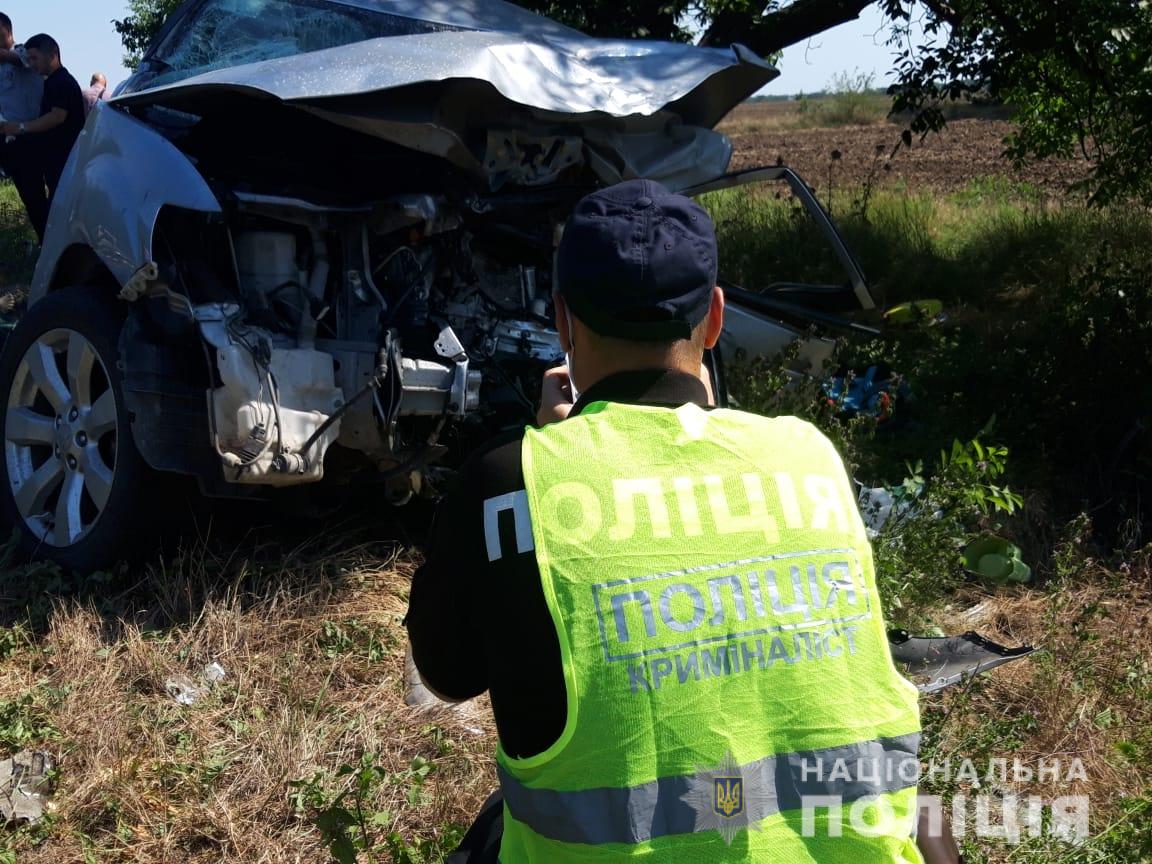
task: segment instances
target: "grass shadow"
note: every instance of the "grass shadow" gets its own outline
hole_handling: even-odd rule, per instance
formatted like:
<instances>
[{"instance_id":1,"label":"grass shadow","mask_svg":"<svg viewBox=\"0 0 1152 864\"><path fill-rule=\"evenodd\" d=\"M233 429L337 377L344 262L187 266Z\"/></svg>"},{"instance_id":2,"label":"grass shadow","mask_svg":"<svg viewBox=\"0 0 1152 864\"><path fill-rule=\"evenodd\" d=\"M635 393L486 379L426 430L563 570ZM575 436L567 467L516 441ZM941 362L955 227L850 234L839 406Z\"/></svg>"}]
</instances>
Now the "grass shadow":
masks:
<instances>
[{"instance_id":1,"label":"grass shadow","mask_svg":"<svg viewBox=\"0 0 1152 864\"><path fill-rule=\"evenodd\" d=\"M22 626L35 635L47 631L53 613L63 605L81 605L95 610L112 629L126 622L149 631L182 626L195 621L205 606L222 601L240 608L287 601L324 605L343 587L346 575L369 562L393 558L397 549L421 546L429 524L431 505L420 500L401 510L380 504L362 494L322 513L295 512L267 504L204 501L193 497L169 514L162 536L148 543L153 552L138 562L123 562L108 570L89 573L71 572L27 554L13 528L0 552L0 627Z\"/></svg>"}]
</instances>

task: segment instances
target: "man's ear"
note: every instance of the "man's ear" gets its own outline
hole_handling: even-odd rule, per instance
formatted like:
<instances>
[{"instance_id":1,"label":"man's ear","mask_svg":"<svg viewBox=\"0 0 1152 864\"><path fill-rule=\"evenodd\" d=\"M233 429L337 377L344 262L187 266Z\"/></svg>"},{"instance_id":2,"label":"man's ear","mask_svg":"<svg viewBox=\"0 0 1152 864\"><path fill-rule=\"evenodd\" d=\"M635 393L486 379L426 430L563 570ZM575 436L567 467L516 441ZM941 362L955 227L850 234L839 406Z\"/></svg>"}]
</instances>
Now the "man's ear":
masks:
<instances>
[{"instance_id":1,"label":"man's ear","mask_svg":"<svg viewBox=\"0 0 1152 864\"><path fill-rule=\"evenodd\" d=\"M553 292L554 314L554 323L559 336L559 341L561 346L565 353L570 353L572 348L569 321L566 304L559 293Z\"/></svg>"},{"instance_id":2,"label":"man's ear","mask_svg":"<svg viewBox=\"0 0 1152 864\"><path fill-rule=\"evenodd\" d=\"M711 349L717 344L724 326L724 313L725 301L722 289L718 286L714 286L706 319L706 327L704 349Z\"/></svg>"}]
</instances>

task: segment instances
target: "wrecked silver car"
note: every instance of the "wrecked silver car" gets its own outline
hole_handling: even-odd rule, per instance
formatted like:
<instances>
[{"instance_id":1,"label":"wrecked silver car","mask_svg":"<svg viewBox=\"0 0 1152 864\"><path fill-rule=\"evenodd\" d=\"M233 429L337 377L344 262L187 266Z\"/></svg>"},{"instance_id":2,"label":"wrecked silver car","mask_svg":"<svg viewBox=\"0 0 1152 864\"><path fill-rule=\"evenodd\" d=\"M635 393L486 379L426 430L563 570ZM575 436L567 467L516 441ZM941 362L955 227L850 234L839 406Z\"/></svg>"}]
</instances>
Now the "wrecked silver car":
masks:
<instances>
[{"instance_id":1,"label":"wrecked silver car","mask_svg":"<svg viewBox=\"0 0 1152 864\"><path fill-rule=\"evenodd\" d=\"M753 182L785 182L825 234L847 277L837 291L859 309L873 306L864 277L806 186L784 167L726 175L732 146L714 127L728 111L776 76L776 70L738 45L726 50L663 43L593 39L500 0L190 0L171 16L136 74L92 114L64 172L25 317L11 336L0 364L0 386L5 394L2 508L37 553L82 570L106 565L130 544L152 502L155 472L193 476L208 496L252 497L303 484L377 482L394 504L431 490L436 470L494 432L530 418L541 371L562 357L551 320L552 254L570 209L588 190L640 175L692 194ZM719 353L771 354L826 320L785 282L785 294L729 290L730 325ZM828 339L805 338L801 356L816 365L830 352Z\"/></svg>"}]
</instances>

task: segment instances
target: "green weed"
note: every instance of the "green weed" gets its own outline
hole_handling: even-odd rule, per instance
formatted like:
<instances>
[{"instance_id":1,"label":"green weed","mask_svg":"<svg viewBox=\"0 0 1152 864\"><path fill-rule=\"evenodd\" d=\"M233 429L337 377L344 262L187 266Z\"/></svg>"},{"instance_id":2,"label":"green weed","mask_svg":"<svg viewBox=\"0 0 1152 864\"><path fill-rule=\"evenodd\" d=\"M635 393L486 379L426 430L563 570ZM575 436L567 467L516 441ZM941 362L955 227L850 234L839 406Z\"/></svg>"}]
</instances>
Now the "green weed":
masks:
<instances>
[{"instance_id":1,"label":"green weed","mask_svg":"<svg viewBox=\"0 0 1152 864\"><path fill-rule=\"evenodd\" d=\"M31 644L31 636L26 627L20 624L9 627L0 627L0 661L4 660L17 653Z\"/></svg>"},{"instance_id":2,"label":"green weed","mask_svg":"<svg viewBox=\"0 0 1152 864\"><path fill-rule=\"evenodd\" d=\"M51 708L35 693L27 692L10 699L0 699L0 751L17 751L31 744L37 744L57 738L59 734L51 719Z\"/></svg>"},{"instance_id":3,"label":"green weed","mask_svg":"<svg viewBox=\"0 0 1152 864\"><path fill-rule=\"evenodd\" d=\"M399 786L406 790L405 799L408 807L417 808L426 803L425 781L434 769L434 764L417 756L406 771L392 773L379 765L372 754L364 754L358 763L342 765L331 777L319 770L310 779L290 781L290 801L297 814L311 813L333 859L340 864L356 864L362 853L368 862L379 861L381 853L387 852L394 864L421 864L440 860L457 845L463 832L452 827L431 838L405 838L395 830L396 814L376 808L373 803L384 786Z\"/></svg>"},{"instance_id":4,"label":"green weed","mask_svg":"<svg viewBox=\"0 0 1152 864\"><path fill-rule=\"evenodd\" d=\"M339 623L330 621L324 621L318 639L318 646L324 655L330 659L343 655L360 657L374 663L380 661L396 648L398 641L394 631L380 625L370 625L355 619Z\"/></svg>"}]
</instances>

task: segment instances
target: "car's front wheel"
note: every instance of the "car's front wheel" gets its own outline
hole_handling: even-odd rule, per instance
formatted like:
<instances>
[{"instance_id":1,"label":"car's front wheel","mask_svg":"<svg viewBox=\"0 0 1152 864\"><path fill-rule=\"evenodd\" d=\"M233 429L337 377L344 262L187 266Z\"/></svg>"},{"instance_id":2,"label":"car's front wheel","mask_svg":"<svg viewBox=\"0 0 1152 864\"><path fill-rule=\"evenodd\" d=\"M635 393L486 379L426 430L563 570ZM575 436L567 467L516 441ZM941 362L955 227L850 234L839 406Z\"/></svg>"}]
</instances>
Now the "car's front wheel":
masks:
<instances>
[{"instance_id":1,"label":"car's front wheel","mask_svg":"<svg viewBox=\"0 0 1152 864\"><path fill-rule=\"evenodd\" d=\"M32 306L13 332L0 359L0 398L4 398L4 410L0 417L0 437L5 450L0 469L0 505L7 520L21 531L26 549L75 570L90 571L108 566L151 533L142 520L150 484L146 468L133 442L118 363L118 339L124 319L116 301L94 286L61 289Z\"/></svg>"}]
</instances>

